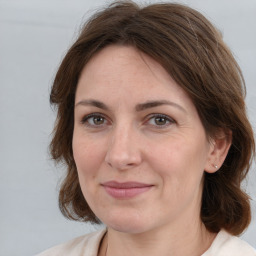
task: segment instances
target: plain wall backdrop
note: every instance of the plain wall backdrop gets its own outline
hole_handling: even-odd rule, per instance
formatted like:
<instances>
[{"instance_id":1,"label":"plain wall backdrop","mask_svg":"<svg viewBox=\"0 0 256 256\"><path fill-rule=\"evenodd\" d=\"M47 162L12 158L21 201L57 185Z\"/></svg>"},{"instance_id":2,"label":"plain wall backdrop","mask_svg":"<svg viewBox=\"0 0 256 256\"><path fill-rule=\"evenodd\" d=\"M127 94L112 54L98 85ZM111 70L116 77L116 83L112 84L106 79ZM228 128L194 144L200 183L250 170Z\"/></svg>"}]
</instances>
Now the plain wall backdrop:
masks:
<instances>
[{"instance_id":1,"label":"plain wall backdrop","mask_svg":"<svg viewBox=\"0 0 256 256\"><path fill-rule=\"evenodd\" d=\"M57 168L50 159L47 148L50 140L50 136L54 121L55 114L49 105L49 92L56 70L68 48L76 38L82 23L97 9L111 2L100 0L15 0L0 0L0 145L0 256L10 256L33 255L49 247L98 228L90 225L68 221L59 213L57 200L59 179L64 171L62 167ZM223 34L225 40L232 50L243 71L247 86L247 96L248 112L255 131L256 121L256 10L256 0L188 0L175 2L187 4L200 11L214 23ZM249 228L242 237L256 248L256 177L254 164L250 175L244 185L252 198L253 220ZM157 1L146 1L146 3L153 3Z\"/></svg>"}]
</instances>

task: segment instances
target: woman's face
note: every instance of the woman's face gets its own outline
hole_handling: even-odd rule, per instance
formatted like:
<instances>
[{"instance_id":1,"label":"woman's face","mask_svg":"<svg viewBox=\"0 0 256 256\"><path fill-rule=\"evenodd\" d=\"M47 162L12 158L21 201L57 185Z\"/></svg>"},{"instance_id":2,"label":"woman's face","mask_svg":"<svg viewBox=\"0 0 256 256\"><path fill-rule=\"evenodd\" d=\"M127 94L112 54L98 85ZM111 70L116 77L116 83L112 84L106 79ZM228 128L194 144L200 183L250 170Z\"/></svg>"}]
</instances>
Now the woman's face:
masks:
<instances>
[{"instance_id":1,"label":"woman's face","mask_svg":"<svg viewBox=\"0 0 256 256\"><path fill-rule=\"evenodd\" d=\"M207 139L206 134L194 105L186 93L168 74L162 66L148 56L131 47L123 46L108 46L94 56L83 69L78 84L75 100L75 118L73 140L73 151L82 191L89 205L99 219L109 227L122 232L139 233L164 227L173 227L182 223L189 223L199 220L204 169L208 166L213 145Z\"/></svg>"}]
</instances>

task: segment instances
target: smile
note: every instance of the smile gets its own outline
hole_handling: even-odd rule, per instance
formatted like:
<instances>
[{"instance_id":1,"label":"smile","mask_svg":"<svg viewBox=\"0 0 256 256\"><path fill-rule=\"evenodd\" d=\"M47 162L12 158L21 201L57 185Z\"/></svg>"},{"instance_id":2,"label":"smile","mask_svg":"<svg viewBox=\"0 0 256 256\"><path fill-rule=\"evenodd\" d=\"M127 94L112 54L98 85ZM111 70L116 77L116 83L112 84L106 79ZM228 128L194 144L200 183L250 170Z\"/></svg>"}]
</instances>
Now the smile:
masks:
<instances>
[{"instance_id":1,"label":"smile","mask_svg":"<svg viewBox=\"0 0 256 256\"><path fill-rule=\"evenodd\" d=\"M152 185L142 183L134 182L129 182L121 183L114 181L110 181L108 182L102 184L102 185L107 193L112 197L118 199L127 199L135 197L149 190L154 186Z\"/></svg>"}]
</instances>

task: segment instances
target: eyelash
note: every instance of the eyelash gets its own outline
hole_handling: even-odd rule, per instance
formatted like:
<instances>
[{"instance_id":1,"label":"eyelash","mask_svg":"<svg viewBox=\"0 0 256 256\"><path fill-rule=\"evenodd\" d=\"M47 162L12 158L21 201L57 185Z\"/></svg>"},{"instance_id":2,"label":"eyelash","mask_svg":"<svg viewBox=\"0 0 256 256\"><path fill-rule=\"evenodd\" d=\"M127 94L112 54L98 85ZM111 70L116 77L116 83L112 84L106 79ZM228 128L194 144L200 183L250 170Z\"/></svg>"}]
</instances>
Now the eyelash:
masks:
<instances>
[{"instance_id":1,"label":"eyelash","mask_svg":"<svg viewBox=\"0 0 256 256\"><path fill-rule=\"evenodd\" d=\"M149 115L146 119L146 123L149 123L149 121L155 119L154 123L156 120L156 118L162 118L166 121L164 122L168 122L166 125L166 123L162 125L152 124L152 126L156 126L161 129L161 128L165 128L170 125L176 123L175 120L166 115L162 114L153 114Z\"/></svg>"},{"instance_id":2,"label":"eyelash","mask_svg":"<svg viewBox=\"0 0 256 256\"><path fill-rule=\"evenodd\" d=\"M99 113L93 113L88 115L87 115L84 117L83 118L81 121L81 123L89 127L94 127L94 128L103 126L105 124L101 125L99 125L93 124L95 125L89 124L88 120L91 118L103 118L105 122L107 120L104 115L103 115Z\"/></svg>"},{"instance_id":3,"label":"eyelash","mask_svg":"<svg viewBox=\"0 0 256 256\"><path fill-rule=\"evenodd\" d=\"M91 113L93 114L86 115L81 121L82 124L87 126L88 127L96 128L100 128L105 125L105 122L108 121L106 117L100 113ZM156 120L156 118L163 118L167 124L166 123L162 125L152 124L148 124L151 126L152 126L156 127L160 129L165 128L170 125L176 123L175 120L166 115L162 114L151 114L145 118L146 121L144 122L145 124L151 122L149 121L155 119L154 123ZM102 124L96 125L98 124L90 124L89 121L90 118L102 118L104 123Z\"/></svg>"}]
</instances>

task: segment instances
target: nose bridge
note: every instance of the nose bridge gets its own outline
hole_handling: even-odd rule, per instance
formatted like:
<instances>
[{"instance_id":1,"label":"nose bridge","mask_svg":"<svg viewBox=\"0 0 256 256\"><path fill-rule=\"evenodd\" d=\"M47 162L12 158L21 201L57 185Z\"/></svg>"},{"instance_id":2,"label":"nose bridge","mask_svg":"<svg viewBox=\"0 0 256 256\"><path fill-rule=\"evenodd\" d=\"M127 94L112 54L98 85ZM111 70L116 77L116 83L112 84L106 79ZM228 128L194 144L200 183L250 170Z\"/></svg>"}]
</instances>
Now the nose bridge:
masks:
<instances>
[{"instance_id":1,"label":"nose bridge","mask_svg":"<svg viewBox=\"0 0 256 256\"><path fill-rule=\"evenodd\" d=\"M136 129L131 125L130 125L125 122L124 123L120 123L113 128L109 141L108 149L106 155L106 162L114 168L119 169L126 169L139 164L141 160L140 151L138 146L137 133Z\"/></svg>"}]
</instances>

